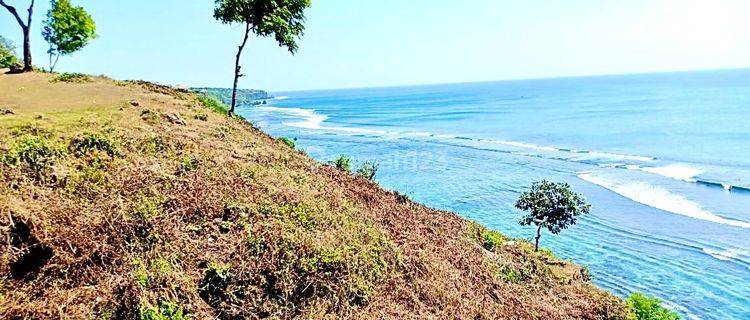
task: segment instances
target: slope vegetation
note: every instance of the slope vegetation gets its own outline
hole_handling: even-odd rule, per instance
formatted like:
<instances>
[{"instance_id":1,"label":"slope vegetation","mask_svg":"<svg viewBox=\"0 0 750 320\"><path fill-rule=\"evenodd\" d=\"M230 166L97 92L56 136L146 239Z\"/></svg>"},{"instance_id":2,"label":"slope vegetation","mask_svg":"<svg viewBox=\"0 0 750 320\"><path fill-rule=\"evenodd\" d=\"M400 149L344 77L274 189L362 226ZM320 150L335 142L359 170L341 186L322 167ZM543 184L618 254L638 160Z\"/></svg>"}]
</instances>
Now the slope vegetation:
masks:
<instances>
[{"instance_id":1,"label":"slope vegetation","mask_svg":"<svg viewBox=\"0 0 750 320\"><path fill-rule=\"evenodd\" d=\"M231 319L278 318L443 319L625 319L629 314L621 300L589 284L587 270L543 252L534 253L529 242L509 238L463 219L453 213L431 209L369 181L317 162L238 119L231 119L203 105L195 95L144 82L120 82L103 78L81 79L77 83L55 82L52 74L35 73L18 75L0 75L0 109L11 110L0 115L0 319Z\"/></svg>"}]
</instances>

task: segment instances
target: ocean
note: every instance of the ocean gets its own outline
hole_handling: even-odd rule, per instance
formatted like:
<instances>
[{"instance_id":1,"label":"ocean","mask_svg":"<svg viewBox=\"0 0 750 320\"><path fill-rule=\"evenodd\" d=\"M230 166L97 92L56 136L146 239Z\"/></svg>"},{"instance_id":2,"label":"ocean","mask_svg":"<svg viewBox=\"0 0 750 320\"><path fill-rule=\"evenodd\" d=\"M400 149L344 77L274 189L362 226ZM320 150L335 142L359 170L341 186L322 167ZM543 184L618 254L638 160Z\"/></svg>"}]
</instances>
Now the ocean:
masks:
<instances>
[{"instance_id":1,"label":"ocean","mask_svg":"<svg viewBox=\"0 0 750 320\"><path fill-rule=\"evenodd\" d=\"M636 291L656 296L686 319L750 319L750 69L690 72L544 79L379 88L274 93L277 97L266 105L239 107L239 113L273 136L295 138L299 147L318 160L327 161L346 153L357 163L376 160L380 166L375 180L383 186L408 194L413 199L436 208L450 210L514 237L532 239L535 229L517 224L522 213L513 207L518 196L535 181L543 179L568 183L587 198L594 208L573 227L556 236L545 232L540 245L552 249L556 255L589 267L596 284L623 298Z\"/></svg>"}]
</instances>

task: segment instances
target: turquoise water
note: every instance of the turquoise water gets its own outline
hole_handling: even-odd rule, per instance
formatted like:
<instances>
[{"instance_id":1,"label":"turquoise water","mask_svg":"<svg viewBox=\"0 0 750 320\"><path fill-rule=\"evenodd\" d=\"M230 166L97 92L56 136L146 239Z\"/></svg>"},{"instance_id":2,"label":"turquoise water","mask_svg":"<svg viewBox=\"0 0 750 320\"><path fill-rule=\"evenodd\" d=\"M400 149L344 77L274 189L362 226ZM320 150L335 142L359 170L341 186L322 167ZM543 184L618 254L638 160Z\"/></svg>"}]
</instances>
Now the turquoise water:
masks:
<instances>
[{"instance_id":1,"label":"turquoise water","mask_svg":"<svg viewBox=\"0 0 750 320\"><path fill-rule=\"evenodd\" d=\"M590 267L595 283L623 297L636 290L660 297L672 309L689 319L750 319L750 70L736 70L617 76L548 79L385 88L277 93L280 99L269 101L269 105L241 108L240 113L272 135L296 138L298 146L323 162L343 153L358 161L375 160L381 164L376 180L383 186L409 194L413 199L441 209L451 210L515 237L532 238L534 230L517 225L521 213L512 207L517 196L533 182L542 178L569 183L595 207L579 224L557 236L544 234L541 245L552 249L559 255Z\"/></svg>"}]
</instances>

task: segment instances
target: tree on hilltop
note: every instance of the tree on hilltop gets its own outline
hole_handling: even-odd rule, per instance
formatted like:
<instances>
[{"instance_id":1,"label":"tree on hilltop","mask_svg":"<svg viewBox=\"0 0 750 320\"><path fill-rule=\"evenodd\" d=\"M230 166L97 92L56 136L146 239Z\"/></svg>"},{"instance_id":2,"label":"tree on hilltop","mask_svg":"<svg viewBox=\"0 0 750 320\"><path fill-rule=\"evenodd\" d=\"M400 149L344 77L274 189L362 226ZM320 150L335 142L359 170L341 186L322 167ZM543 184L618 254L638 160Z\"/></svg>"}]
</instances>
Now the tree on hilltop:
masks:
<instances>
[{"instance_id":1,"label":"tree on hilltop","mask_svg":"<svg viewBox=\"0 0 750 320\"><path fill-rule=\"evenodd\" d=\"M22 71L24 72L33 71L31 50L30 41L30 31L32 22L33 10L35 0L31 0L27 10L28 14L27 18L24 20L19 14L17 10L14 6L8 5L5 0L0 0L0 6L2 6L10 12L14 17L20 26L23 32L23 53L24 65Z\"/></svg>"},{"instance_id":2,"label":"tree on hilltop","mask_svg":"<svg viewBox=\"0 0 750 320\"><path fill-rule=\"evenodd\" d=\"M17 59L15 55L15 48L14 43L2 36L0 36L0 68L7 68L11 67L17 63Z\"/></svg>"},{"instance_id":3,"label":"tree on hilltop","mask_svg":"<svg viewBox=\"0 0 750 320\"><path fill-rule=\"evenodd\" d=\"M60 56L72 54L87 45L90 41L96 37L96 26L91 16L81 6L73 6L70 0L51 0L51 9L48 11L42 34L44 38L50 45L48 52L50 56L50 71L53 71L60 57Z\"/></svg>"},{"instance_id":4,"label":"tree on hilltop","mask_svg":"<svg viewBox=\"0 0 750 320\"><path fill-rule=\"evenodd\" d=\"M521 194L514 207L529 212L520 220L520 224L526 226L533 224L537 226L537 230L535 240L535 251L539 251L538 250L542 227L554 234L558 234L563 230L575 224L578 216L589 213L591 207L582 196L573 192L567 183L556 183L543 180L533 184L531 189Z\"/></svg>"},{"instance_id":5,"label":"tree on hilltop","mask_svg":"<svg viewBox=\"0 0 750 320\"><path fill-rule=\"evenodd\" d=\"M215 0L214 18L225 24L239 23L244 24L244 37L236 55L232 97L229 113L230 117L234 114L236 103L236 94L239 78L242 77L240 62L241 55L251 33L257 36L264 37L273 36L279 45L288 49L291 54L295 54L298 48L296 40L303 34L305 18L304 11L311 6L311 0Z\"/></svg>"}]
</instances>

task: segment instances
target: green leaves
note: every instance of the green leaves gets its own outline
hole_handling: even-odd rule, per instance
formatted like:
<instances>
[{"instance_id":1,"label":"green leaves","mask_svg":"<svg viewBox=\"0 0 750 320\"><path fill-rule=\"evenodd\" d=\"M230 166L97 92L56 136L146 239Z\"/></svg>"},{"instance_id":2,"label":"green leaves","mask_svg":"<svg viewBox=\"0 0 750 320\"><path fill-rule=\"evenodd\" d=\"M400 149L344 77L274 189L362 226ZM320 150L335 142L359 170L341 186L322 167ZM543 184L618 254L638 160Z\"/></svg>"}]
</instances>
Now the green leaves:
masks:
<instances>
[{"instance_id":1,"label":"green leaves","mask_svg":"<svg viewBox=\"0 0 750 320\"><path fill-rule=\"evenodd\" d=\"M49 43L50 47L48 53L52 56L68 55L79 50L88 44L92 39L96 38L96 26L91 16L81 7L73 6L69 0L51 0L52 7L47 14L42 33L45 40ZM55 67L51 60L51 69Z\"/></svg>"},{"instance_id":2,"label":"green leaves","mask_svg":"<svg viewBox=\"0 0 750 320\"><path fill-rule=\"evenodd\" d=\"M680 319L679 315L663 307L659 299L654 297L650 297L637 292L631 295L625 302L634 314L637 320L678 320Z\"/></svg>"},{"instance_id":3,"label":"green leaves","mask_svg":"<svg viewBox=\"0 0 750 320\"><path fill-rule=\"evenodd\" d=\"M16 63L17 63L17 59L14 51L15 49L12 42L1 36L0 37L0 68L7 68Z\"/></svg>"},{"instance_id":4,"label":"green leaves","mask_svg":"<svg viewBox=\"0 0 750 320\"><path fill-rule=\"evenodd\" d=\"M520 220L520 225L532 225L532 224L546 228L553 234L557 234L571 225L575 224L578 216L589 213L591 207L582 196L573 192L567 183L556 183L543 180L533 184L530 190L523 193L516 202L516 208L523 210L529 213Z\"/></svg>"},{"instance_id":5,"label":"green leaves","mask_svg":"<svg viewBox=\"0 0 750 320\"><path fill-rule=\"evenodd\" d=\"M216 0L216 6L214 12L214 18L226 24L237 23L247 24L252 32L257 36L266 37L273 36L279 45L286 48L293 54L297 51L298 47L296 40L303 34L305 18L304 11L311 6L311 0Z\"/></svg>"}]
</instances>

